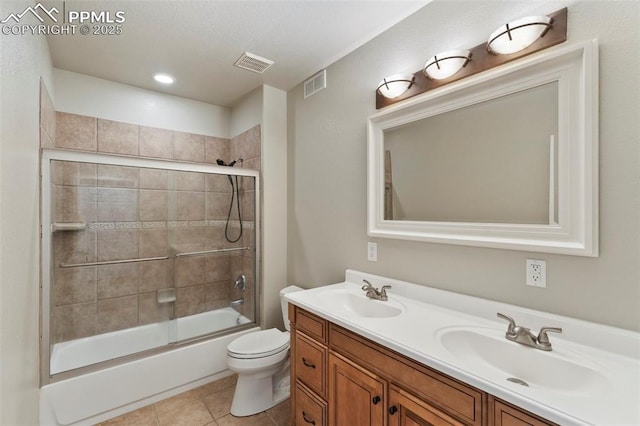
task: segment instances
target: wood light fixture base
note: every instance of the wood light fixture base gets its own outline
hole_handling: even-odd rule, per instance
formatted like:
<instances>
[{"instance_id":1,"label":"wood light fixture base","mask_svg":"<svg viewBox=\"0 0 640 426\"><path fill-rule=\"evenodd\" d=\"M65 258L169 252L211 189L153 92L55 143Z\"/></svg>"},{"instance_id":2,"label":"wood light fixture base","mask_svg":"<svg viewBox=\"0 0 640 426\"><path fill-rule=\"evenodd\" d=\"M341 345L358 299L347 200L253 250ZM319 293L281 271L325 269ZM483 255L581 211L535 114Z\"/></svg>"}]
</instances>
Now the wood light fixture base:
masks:
<instances>
[{"instance_id":1,"label":"wood light fixture base","mask_svg":"<svg viewBox=\"0 0 640 426\"><path fill-rule=\"evenodd\" d=\"M552 19L551 26L545 34L528 47L515 53L497 55L488 51L487 42L478 45L471 49L471 58L465 67L449 78L438 80L427 78L422 69L414 73L414 83L405 93L395 98L387 98L376 92L376 109L382 108L467 77L553 46L565 42L567 38L567 8L563 8L551 14L547 15Z\"/></svg>"}]
</instances>

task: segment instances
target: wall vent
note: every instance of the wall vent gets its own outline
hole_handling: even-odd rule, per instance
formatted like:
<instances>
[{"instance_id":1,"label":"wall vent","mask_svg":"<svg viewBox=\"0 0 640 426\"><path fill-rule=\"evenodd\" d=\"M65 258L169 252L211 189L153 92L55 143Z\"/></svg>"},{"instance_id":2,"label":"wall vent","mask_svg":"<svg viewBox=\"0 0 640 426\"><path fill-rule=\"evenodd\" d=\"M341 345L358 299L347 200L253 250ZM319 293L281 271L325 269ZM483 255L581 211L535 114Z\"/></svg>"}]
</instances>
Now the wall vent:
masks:
<instances>
[{"instance_id":1,"label":"wall vent","mask_svg":"<svg viewBox=\"0 0 640 426\"><path fill-rule=\"evenodd\" d=\"M326 69L319 72L309 79L304 82L304 97L305 99L326 88Z\"/></svg>"},{"instance_id":2,"label":"wall vent","mask_svg":"<svg viewBox=\"0 0 640 426\"><path fill-rule=\"evenodd\" d=\"M259 56L248 52L244 52L238 59L233 65L249 71L262 74L275 62Z\"/></svg>"}]
</instances>

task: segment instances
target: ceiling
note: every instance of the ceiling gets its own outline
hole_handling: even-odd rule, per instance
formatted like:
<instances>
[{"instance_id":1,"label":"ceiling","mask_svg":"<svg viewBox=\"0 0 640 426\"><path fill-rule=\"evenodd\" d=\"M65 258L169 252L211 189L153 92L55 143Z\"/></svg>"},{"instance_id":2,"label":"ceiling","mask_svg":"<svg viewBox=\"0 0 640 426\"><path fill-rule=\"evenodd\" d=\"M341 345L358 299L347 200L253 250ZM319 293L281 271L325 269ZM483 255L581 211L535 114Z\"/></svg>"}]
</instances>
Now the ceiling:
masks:
<instances>
[{"instance_id":1,"label":"ceiling","mask_svg":"<svg viewBox=\"0 0 640 426\"><path fill-rule=\"evenodd\" d=\"M66 70L222 106L232 106L247 93L264 84L287 91L368 41L428 3L430 0L403 1L397 0L351 1L315 0L280 0L136 1L108 1L66 0L45 2L69 10L125 12L125 22L121 24L121 35L66 35L48 36L48 42L54 66ZM235 67L234 63L245 50L271 60L275 63L261 75ZM151 79L154 72L166 72L176 77L176 83L171 86L163 86Z\"/></svg>"}]
</instances>

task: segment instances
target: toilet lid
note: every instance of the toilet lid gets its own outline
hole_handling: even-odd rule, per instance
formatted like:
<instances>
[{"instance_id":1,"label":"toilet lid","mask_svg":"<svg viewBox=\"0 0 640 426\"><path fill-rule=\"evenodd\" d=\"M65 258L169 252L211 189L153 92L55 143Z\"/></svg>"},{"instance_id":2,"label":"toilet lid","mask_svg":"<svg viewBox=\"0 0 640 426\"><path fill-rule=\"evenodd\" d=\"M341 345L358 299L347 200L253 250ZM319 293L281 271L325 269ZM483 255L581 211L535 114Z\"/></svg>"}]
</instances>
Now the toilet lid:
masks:
<instances>
[{"instance_id":1,"label":"toilet lid","mask_svg":"<svg viewBox=\"0 0 640 426\"><path fill-rule=\"evenodd\" d=\"M230 356L237 358L260 358L269 356L288 349L289 345L289 334L274 328L255 332L249 333L236 339L227 346L227 351Z\"/></svg>"}]
</instances>

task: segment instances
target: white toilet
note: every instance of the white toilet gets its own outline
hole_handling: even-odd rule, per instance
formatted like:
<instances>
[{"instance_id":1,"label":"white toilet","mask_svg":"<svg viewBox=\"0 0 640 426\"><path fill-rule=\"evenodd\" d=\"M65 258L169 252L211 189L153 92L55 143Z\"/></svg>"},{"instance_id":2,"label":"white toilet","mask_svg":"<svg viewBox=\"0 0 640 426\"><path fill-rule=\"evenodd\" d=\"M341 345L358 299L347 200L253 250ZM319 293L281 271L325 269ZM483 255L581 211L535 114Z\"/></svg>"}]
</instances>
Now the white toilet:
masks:
<instances>
[{"instance_id":1,"label":"white toilet","mask_svg":"<svg viewBox=\"0 0 640 426\"><path fill-rule=\"evenodd\" d=\"M284 299L284 295L288 293L305 290L296 286L289 286L280 291L280 295L283 318L286 331L283 332L275 328L248 333L232 341L227 348L227 365L230 370L238 374L238 378L230 413L235 416L249 416L267 410L289 397L290 392L289 377L289 349L290 345L288 311L288 304Z\"/></svg>"}]
</instances>

